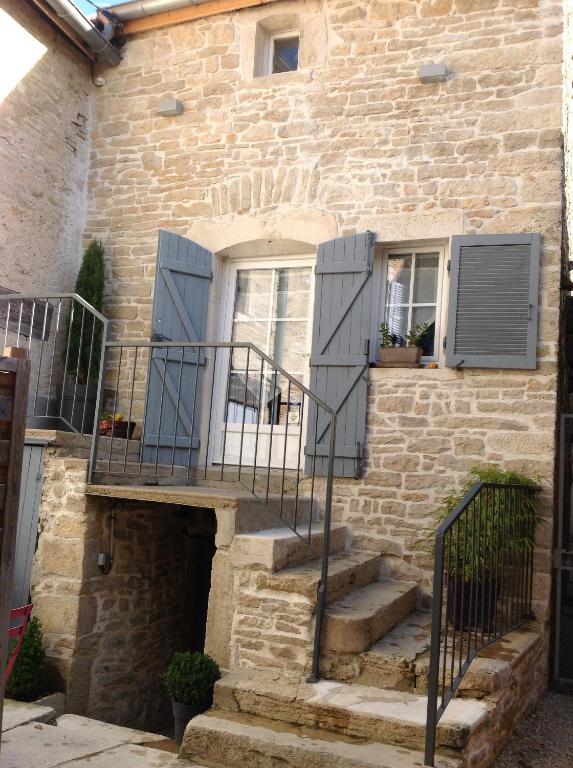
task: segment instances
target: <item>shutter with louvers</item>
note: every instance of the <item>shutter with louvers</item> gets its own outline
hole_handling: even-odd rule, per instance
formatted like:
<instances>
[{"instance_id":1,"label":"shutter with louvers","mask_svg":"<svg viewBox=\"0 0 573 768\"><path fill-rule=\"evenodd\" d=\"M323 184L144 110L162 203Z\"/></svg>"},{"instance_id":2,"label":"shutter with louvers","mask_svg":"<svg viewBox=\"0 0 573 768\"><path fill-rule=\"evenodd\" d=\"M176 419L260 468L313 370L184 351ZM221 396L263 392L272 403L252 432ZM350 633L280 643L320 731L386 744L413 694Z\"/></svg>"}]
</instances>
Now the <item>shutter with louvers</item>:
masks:
<instances>
[{"instance_id":1,"label":"shutter with louvers","mask_svg":"<svg viewBox=\"0 0 573 768\"><path fill-rule=\"evenodd\" d=\"M371 326L372 298L372 271L375 237L371 231L354 236L341 238L319 245L317 253L313 331L311 358L310 389L337 413L334 475L341 477L361 477L366 424L368 348ZM306 472L325 476L327 470L330 430L330 422L324 411L319 408L318 418L312 402L309 407L306 452Z\"/></svg>"},{"instance_id":2,"label":"shutter with louvers","mask_svg":"<svg viewBox=\"0 0 573 768\"><path fill-rule=\"evenodd\" d=\"M467 367L535 369L536 361L540 242L540 234L517 234L513 235L483 235L454 237L452 241L451 279L449 296L446 364L451 367Z\"/></svg>"},{"instance_id":3,"label":"shutter with louvers","mask_svg":"<svg viewBox=\"0 0 573 768\"><path fill-rule=\"evenodd\" d=\"M171 464L175 445L174 463L185 466L195 466L200 434L200 405L206 355L203 350L188 348L183 355L180 348L153 350L150 358L143 439L143 461L150 462L157 458L159 464ZM152 341L205 341L210 283L212 275L212 253L187 238L162 230L159 235L157 269L153 304Z\"/></svg>"}]
</instances>

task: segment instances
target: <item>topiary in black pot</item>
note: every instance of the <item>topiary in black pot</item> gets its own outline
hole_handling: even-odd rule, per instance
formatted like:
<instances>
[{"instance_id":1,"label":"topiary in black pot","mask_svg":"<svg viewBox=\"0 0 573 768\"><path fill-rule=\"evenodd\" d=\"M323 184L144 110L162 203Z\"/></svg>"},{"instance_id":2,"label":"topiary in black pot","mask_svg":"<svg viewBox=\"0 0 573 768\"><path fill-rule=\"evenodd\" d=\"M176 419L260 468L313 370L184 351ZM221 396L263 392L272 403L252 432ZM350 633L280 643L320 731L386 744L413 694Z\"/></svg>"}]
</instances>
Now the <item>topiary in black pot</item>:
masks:
<instances>
[{"instance_id":1,"label":"topiary in black pot","mask_svg":"<svg viewBox=\"0 0 573 768\"><path fill-rule=\"evenodd\" d=\"M177 744L181 744L185 729L189 721L195 716L209 709L212 705L214 685L221 675L218 665L210 656L199 652L180 652L175 654L163 676L163 680L167 691L172 701L175 730L175 740Z\"/></svg>"}]
</instances>

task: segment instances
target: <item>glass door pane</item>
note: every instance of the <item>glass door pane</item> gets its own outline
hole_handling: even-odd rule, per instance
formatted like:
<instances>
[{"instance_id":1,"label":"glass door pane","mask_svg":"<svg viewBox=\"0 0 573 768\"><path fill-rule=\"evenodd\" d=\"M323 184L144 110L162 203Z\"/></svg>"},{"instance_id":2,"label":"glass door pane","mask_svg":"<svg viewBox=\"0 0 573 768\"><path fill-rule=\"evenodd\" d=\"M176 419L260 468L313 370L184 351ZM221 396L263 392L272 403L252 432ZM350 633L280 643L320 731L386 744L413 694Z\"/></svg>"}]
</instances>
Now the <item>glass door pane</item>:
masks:
<instances>
[{"instance_id":1,"label":"glass door pane","mask_svg":"<svg viewBox=\"0 0 573 768\"><path fill-rule=\"evenodd\" d=\"M303 416L302 391L286 379L265 362L262 367L260 357L243 349L234 349L231 356L227 400L224 411L225 463L236 463L239 455L243 464L253 463L256 451L258 464L266 450L270 449L270 431L272 427L272 465L282 465L282 456L287 455L287 465L297 466L299 437ZM237 270L231 333L231 341L251 342L297 379L302 379L306 371L311 293L312 270L311 266Z\"/></svg>"}]
</instances>

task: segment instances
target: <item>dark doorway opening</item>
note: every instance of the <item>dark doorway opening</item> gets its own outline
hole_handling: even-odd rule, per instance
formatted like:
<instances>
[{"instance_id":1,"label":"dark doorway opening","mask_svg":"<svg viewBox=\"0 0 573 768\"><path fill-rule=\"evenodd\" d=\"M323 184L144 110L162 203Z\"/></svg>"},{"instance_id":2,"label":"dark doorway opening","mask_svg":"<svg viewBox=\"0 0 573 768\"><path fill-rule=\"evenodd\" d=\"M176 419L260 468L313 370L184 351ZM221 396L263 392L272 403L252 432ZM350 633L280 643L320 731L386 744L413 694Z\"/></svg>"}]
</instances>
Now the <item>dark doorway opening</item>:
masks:
<instances>
[{"instance_id":1,"label":"dark doorway opening","mask_svg":"<svg viewBox=\"0 0 573 768\"><path fill-rule=\"evenodd\" d=\"M180 514L185 515L184 534L187 540L186 586L183 619L183 650L204 651L207 622L208 603L211 583L212 562L215 552L216 515L212 509L187 509Z\"/></svg>"}]
</instances>

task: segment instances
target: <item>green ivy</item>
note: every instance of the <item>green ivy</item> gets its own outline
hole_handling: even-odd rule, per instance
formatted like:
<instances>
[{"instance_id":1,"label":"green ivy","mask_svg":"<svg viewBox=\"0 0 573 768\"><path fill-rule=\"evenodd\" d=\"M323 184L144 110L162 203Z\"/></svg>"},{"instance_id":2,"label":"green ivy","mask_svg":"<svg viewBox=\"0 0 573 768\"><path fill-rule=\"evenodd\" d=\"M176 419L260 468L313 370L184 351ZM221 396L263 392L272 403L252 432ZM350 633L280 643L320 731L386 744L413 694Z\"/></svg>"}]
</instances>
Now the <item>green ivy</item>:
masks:
<instances>
[{"instance_id":1,"label":"green ivy","mask_svg":"<svg viewBox=\"0 0 573 768\"><path fill-rule=\"evenodd\" d=\"M207 709L211 706L213 698L213 691L215 683L220 677L220 670L215 661L208 655L198 652L182 652L175 654L163 676L163 680L167 691L172 700L178 703L193 705Z\"/></svg>"},{"instance_id":2,"label":"green ivy","mask_svg":"<svg viewBox=\"0 0 573 768\"><path fill-rule=\"evenodd\" d=\"M6 697L23 701L31 701L37 698L44 692L45 678L45 651L43 645L43 635L41 623L37 617L32 617L25 633L23 642L6 687Z\"/></svg>"}]
</instances>

